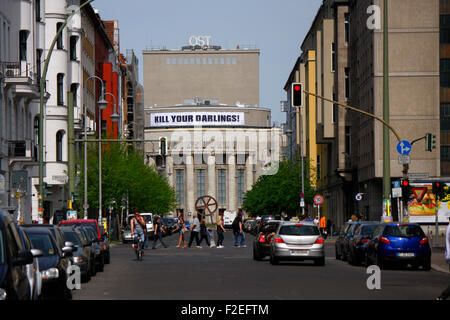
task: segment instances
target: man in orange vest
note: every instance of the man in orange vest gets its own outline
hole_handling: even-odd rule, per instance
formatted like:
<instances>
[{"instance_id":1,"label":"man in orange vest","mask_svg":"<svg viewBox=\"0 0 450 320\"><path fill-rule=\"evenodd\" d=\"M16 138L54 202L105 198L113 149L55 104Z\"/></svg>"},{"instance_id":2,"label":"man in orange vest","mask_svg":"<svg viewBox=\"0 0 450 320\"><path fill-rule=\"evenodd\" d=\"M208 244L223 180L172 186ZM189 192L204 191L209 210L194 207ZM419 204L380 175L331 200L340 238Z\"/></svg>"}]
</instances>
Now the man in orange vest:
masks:
<instances>
[{"instance_id":1,"label":"man in orange vest","mask_svg":"<svg viewBox=\"0 0 450 320\"><path fill-rule=\"evenodd\" d=\"M323 236L326 229L326 218L327 217L323 216L320 218L319 227L322 234ZM326 235L325 236L326 238Z\"/></svg>"}]
</instances>

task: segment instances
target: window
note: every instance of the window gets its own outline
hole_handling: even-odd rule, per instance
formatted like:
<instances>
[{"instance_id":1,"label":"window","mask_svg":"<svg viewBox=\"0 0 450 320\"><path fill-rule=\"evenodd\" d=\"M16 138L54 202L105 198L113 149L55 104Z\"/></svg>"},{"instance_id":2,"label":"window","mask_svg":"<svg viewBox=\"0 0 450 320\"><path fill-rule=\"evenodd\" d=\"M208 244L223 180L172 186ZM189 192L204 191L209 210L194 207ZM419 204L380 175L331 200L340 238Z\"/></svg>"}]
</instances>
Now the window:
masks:
<instances>
[{"instance_id":1,"label":"window","mask_svg":"<svg viewBox=\"0 0 450 320\"><path fill-rule=\"evenodd\" d=\"M177 63L177 59L176 58L172 58L172 64L176 65Z\"/></svg>"},{"instance_id":2,"label":"window","mask_svg":"<svg viewBox=\"0 0 450 320\"><path fill-rule=\"evenodd\" d=\"M351 135L350 126L346 126L345 129L345 153L348 155L350 155L351 149Z\"/></svg>"},{"instance_id":3,"label":"window","mask_svg":"<svg viewBox=\"0 0 450 320\"><path fill-rule=\"evenodd\" d=\"M450 131L450 103L442 103L440 107L440 111L441 127L441 131Z\"/></svg>"},{"instance_id":4,"label":"window","mask_svg":"<svg viewBox=\"0 0 450 320\"><path fill-rule=\"evenodd\" d=\"M20 61L26 61L27 59L27 45L28 31L24 30L21 30L19 33L19 57Z\"/></svg>"},{"instance_id":5,"label":"window","mask_svg":"<svg viewBox=\"0 0 450 320\"><path fill-rule=\"evenodd\" d=\"M72 83L71 86L70 90L73 94L73 106L76 107L77 105L77 94L78 86L80 86L76 83Z\"/></svg>"},{"instance_id":6,"label":"window","mask_svg":"<svg viewBox=\"0 0 450 320\"><path fill-rule=\"evenodd\" d=\"M77 60L77 47L78 37L76 36L71 36L70 39L70 60L75 61Z\"/></svg>"},{"instance_id":7,"label":"window","mask_svg":"<svg viewBox=\"0 0 450 320\"><path fill-rule=\"evenodd\" d=\"M450 59L440 59L440 84L441 88L450 88Z\"/></svg>"},{"instance_id":8,"label":"window","mask_svg":"<svg viewBox=\"0 0 450 320\"><path fill-rule=\"evenodd\" d=\"M61 162L63 157L63 151L62 153L63 145L63 138L64 134L63 131L58 131L56 135L56 161Z\"/></svg>"},{"instance_id":9,"label":"window","mask_svg":"<svg viewBox=\"0 0 450 320\"><path fill-rule=\"evenodd\" d=\"M338 121L338 106L337 104L333 104L332 115L332 121L333 123L337 123ZM333 94L333 101L336 101L337 99L337 98L336 94Z\"/></svg>"},{"instance_id":10,"label":"window","mask_svg":"<svg viewBox=\"0 0 450 320\"><path fill-rule=\"evenodd\" d=\"M237 189L238 205L242 205L243 203L244 191L245 193L244 184L244 178L245 170L241 169L237 170Z\"/></svg>"},{"instance_id":11,"label":"window","mask_svg":"<svg viewBox=\"0 0 450 320\"><path fill-rule=\"evenodd\" d=\"M166 59L166 63L167 65L171 64L171 59L169 58Z\"/></svg>"},{"instance_id":12,"label":"window","mask_svg":"<svg viewBox=\"0 0 450 320\"><path fill-rule=\"evenodd\" d=\"M184 170L180 169L182 170L175 170L176 172L176 193L179 206L184 204Z\"/></svg>"},{"instance_id":13,"label":"window","mask_svg":"<svg viewBox=\"0 0 450 320\"><path fill-rule=\"evenodd\" d=\"M334 72L335 72L336 55L336 45L337 44L333 43L331 45L331 71Z\"/></svg>"},{"instance_id":14,"label":"window","mask_svg":"<svg viewBox=\"0 0 450 320\"><path fill-rule=\"evenodd\" d=\"M450 43L450 15L446 14L448 15L440 15L440 42L441 44L445 44Z\"/></svg>"},{"instance_id":15,"label":"window","mask_svg":"<svg viewBox=\"0 0 450 320\"><path fill-rule=\"evenodd\" d=\"M232 59L232 63L234 66L237 62L237 61L236 57L233 57Z\"/></svg>"},{"instance_id":16,"label":"window","mask_svg":"<svg viewBox=\"0 0 450 320\"><path fill-rule=\"evenodd\" d=\"M350 39L350 20L349 13L345 13L344 17L345 21L345 42L348 43Z\"/></svg>"},{"instance_id":17,"label":"window","mask_svg":"<svg viewBox=\"0 0 450 320\"><path fill-rule=\"evenodd\" d=\"M205 195L205 171L204 169L200 169L198 170L197 171L197 197L200 197Z\"/></svg>"},{"instance_id":18,"label":"window","mask_svg":"<svg viewBox=\"0 0 450 320\"><path fill-rule=\"evenodd\" d=\"M38 0L35 0L35 17L37 22L40 22L41 20L41 7L40 2L42 1Z\"/></svg>"},{"instance_id":19,"label":"window","mask_svg":"<svg viewBox=\"0 0 450 320\"><path fill-rule=\"evenodd\" d=\"M219 169L218 172L218 201L219 205L225 205L226 203L226 170L224 169Z\"/></svg>"},{"instance_id":20,"label":"window","mask_svg":"<svg viewBox=\"0 0 450 320\"><path fill-rule=\"evenodd\" d=\"M321 156L319 155L317 155L317 180L320 180L321 178Z\"/></svg>"},{"instance_id":21,"label":"window","mask_svg":"<svg viewBox=\"0 0 450 320\"><path fill-rule=\"evenodd\" d=\"M348 99L349 99L350 95L350 87L349 72L349 68L345 68L345 98Z\"/></svg>"},{"instance_id":22,"label":"window","mask_svg":"<svg viewBox=\"0 0 450 320\"><path fill-rule=\"evenodd\" d=\"M40 84L41 75L42 71L41 66L42 60L42 56L43 50L39 49L37 50L36 51L36 70L38 83Z\"/></svg>"},{"instance_id":23,"label":"window","mask_svg":"<svg viewBox=\"0 0 450 320\"><path fill-rule=\"evenodd\" d=\"M63 49L63 32L60 32L62 33L58 36L57 41L57 49ZM59 29L62 27L63 23L57 23L56 26L56 33L58 33Z\"/></svg>"},{"instance_id":24,"label":"window","mask_svg":"<svg viewBox=\"0 0 450 320\"><path fill-rule=\"evenodd\" d=\"M64 74L60 73L58 74L57 75L57 105L63 106L64 104L64 82L63 84L64 78Z\"/></svg>"}]
</instances>

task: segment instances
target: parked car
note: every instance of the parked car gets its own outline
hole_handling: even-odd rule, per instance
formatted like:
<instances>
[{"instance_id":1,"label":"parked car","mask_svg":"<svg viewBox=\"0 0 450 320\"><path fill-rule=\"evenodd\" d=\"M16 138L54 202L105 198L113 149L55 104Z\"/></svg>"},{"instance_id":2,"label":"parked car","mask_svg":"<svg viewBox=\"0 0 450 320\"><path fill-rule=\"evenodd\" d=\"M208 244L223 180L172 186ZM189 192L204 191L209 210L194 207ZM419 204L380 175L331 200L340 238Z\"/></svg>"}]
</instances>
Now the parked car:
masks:
<instances>
[{"instance_id":1,"label":"parked car","mask_svg":"<svg viewBox=\"0 0 450 320\"><path fill-rule=\"evenodd\" d=\"M261 231L255 238L253 242L253 259L259 261L260 261L265 257L270 255L271 242L274 235L281 221L271 220L266 223L263 227Z\"/></svg>"},{"instance_id":2,"label":"parked car","mask_svg":"<svg viewBox=\"0 0 450 320\"><path fill-rule=\"evenodd\" d=\"M84 220L83 218L79 220L69 220L60 222L58 226L73 226L82 225L87 227L91 229L94 233L99 241L97 242L101 248L104 259L105 264L110 264L110 244L105 231L102 232L96 220L88 219Z\"/></svg>"},{"instance_id":3,"label":"parked car","mask_svg":"<svg viewBox=\"0 0 450 320\"><path fill-rule=\"evenodd\" d=\"M80 230L75 227L68 226L66 227L60 227L65 241L73 243L73 250L71 259L71 263L79 267L81 272L81 276L84 281L88 281L90 278L91 263L94 263L90 259L90 251L87 244L84 240Z\"/></svg>"},{"instance_id":4,"label":"parked car","mask_svg":"<svg viewBox=\"0 0 450 320\"><path fill-rule=\"evenodd\" d=\"M370 221L352 221L344 224L341 228L335 243L335 253L336 259L346 261L348 256L349 248L349 244L354 235L357 226L361 224L370 223Z\"/></svg>"},{"instance_id":5,"label":"parked car","mask_svg":"<svg viewBox=\"0 0 450 320\"><path fill-rule=\"evenodd\" d=\"M244 231L249 233L252 228L255 222L255 220L253 219L248 219L244 224Z\"/></svg>"},{"instance_id":6,"label":"parked car","mask_svg":"<svg viewBox=\"0 0 450 320\"><path fill-rule=\"evenodd\" d=\"M177 220L176 218L168 217L164 217L160 219L163 221L166 231L166 235L170 235L169 236L173 234L173 229L174 231L177 227Z\"/></svg>"},{"instance_id":7,"label":"parked car","mask_svg":"<svg viewBox=\"0 0 450 320\"><path fill-rule=\"evenodd\" d=\"M44 254L38 249L33 249L31 242L21 226L17 227L24 249L32 252L33 256L33 264L26 264L27 271L27 275L30 285L30 295L32 300L38 300L41 298L42 290L42 278L40 270L38 257L42 256Z\"/></svg>"},{"instance_id":8,"label":"parked car","mask_svg":"<svg viewBox=\"0 0 450 320\"><path fill-rule=\"evenodd\" d=\"M379 224L379 222L369 223L359 224L356 226L356 230L354 234L349 243L349 251L348 249L347 259L350 264L360 265L364 261L365 257L366 246L367 242L371 239L374 231Z\"/></svg>"},{"instance_id":9,"label":"parked car","mask_svg":"<svg viewBox=\"0 0 450 320\"><path fill-rule=\"evenodd\" d=\"M404 265L410 264L415 268L421 267L427 271L431 269L431 250L428 237L426 237L420 225L411 223L382 223L374 230L372 239L367 243L366 247L365 264L368 266L372 264L377 264L381 269L385 268L388 263L394 263Z\"/></svg>"},{"instance_id":10,"label":"parked car","mask_svg":"<svg viewBox=\"0 0 450 320\"><path fill-rule=\"evenodd\" d=\"M57 298L72 299L72 293L66 284L67 284L68 274L68 269L71 264L70 262L70 258L72 251L72 247L64 247L60 250L52 233L49 228L44 227L40 228L34 227L28 227L23 229L31 241L33 247L42 251L43 255L38 258L42 276L42 293L45 298Z\"/></svg>"},{"instance_id":11,"label":"parked car","mask_svg":"<svg viewBox=\"0 0 450 320\"><path fill-rule=\"evenodd\" d=\"M48 228L51 232L56 241L57 245L61 251L63 247L71 246L71 244L67 243L65 243L64 238L58 226L50 224L24 224L23 227L28 228Z\"/></svg>"},{"instance_id":12,"label":"parked car","mask_svg":"<svg viewBox=\"0 0 450 320\"><path fill-rule=\"evenodd\" d=\"M270 255L270 263L274 265L279 263L282 260L300 261L309 260L314 260L315 265L324 266L325 264L324 240L321 235L318 226L312 222L281 222L271 242Z\"/></svg>"},{"instance_id":13,"label":"parked car","mask_svg":"<svg viewBox=\"0 0 450 320\"><path fill-rule=\"evenodd\" d=\"M96 275L97 270L96 266L96 262L97 256L101 254L101 250L98 249L98 246L95 246L91 239L91 237L88 233L86 228L80 225L78 226L74 226L80 233L82 236L84 243L85 248L89 251L89 274L91 277Z\"/></svg>"},{"instance_id":14,"label":"parked car","mask_svg":"<svg viewBox=\"0 0 450 320\"><path fill-rule=\"evenodd\" d=\"M100 242L102 240L99 240L94 232L90 227L83 226L81 227L85 230L88 241L90 242L94 252L94 263L96 272L99 271L104 271L104 267L105 263L104 256Z\"/></svg>"},{"instance_id":15,"label":"parked car","mask_svg":"<svg viewBox=\"0 0 450 320\"><path fill-rule=\"evenodd\" d=\"M122 229L122 243L129 243L134 241L134 240L131 234L131 227L129 224Z\"/></svg>"},{"instance_id":16,"label":"parked car","mask_svg":"<svg viewBox=\"0 0 450 320\"><path fill-rule=\"evenodd\" d=\"M0 300L29 300L32 298L31 293L30 283L28 279L26 266L33 263L33 255L31 250L25 250L20 239L19 232L9 213L0 211Z\"/></svg>"}]
</instances>

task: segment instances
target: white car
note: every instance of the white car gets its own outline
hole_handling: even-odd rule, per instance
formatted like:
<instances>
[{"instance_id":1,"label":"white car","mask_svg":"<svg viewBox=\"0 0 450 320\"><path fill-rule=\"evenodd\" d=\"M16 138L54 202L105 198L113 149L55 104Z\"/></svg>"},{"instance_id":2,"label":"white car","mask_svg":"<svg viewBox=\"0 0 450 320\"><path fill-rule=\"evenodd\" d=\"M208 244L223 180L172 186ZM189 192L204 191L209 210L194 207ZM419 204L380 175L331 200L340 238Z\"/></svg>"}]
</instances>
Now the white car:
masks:
<instances>
[{"instance_id":1,"label":"white car","mask_svg":"<svg viewBox=\"0 0 450 320\"><path fill-rule=\"evenodd\" d=\"M153 214L151 213L140 213L141 216L145 219L146 223L147 233L150 237L152 236L154 231L153 220ZM130 221L134 216L134 214L131 214L127 216L128 225L131 225Z\"/></svg>"},{"instance_id":2,"label":"white car","mask_svg":"<svg viewBox=\"0 0 450 320\"><path fill-rule=\"evenodd\" d=\"M225 211L223 219L224 219L224 227L227 228L231 228L233 222L236 216L236 211L227 211L229 210Z\"/></svg>"}]
</instances>

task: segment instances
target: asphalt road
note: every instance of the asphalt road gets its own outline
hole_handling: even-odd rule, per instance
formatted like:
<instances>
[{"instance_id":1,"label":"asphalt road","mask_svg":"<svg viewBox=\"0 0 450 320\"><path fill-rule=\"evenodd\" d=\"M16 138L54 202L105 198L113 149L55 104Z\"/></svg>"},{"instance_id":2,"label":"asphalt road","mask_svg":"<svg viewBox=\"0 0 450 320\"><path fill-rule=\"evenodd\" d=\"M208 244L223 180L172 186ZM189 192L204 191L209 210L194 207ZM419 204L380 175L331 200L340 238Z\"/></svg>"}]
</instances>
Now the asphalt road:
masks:
<instances>
[{"instance_id":1,"label":"asphalt road","mask_svg":"<svg viewBox=\"0 0 450 320\"><path fill-rule=\"evenodd\" d=\"M370 276L362 266L351 266L346 262L334 260L334 244L326 244L326 263L324 267L314 266L312 262L284 263L274 267L266 260L259 262L252 260L252 242L254 237L247 234L247 248L234 248L231 232L225 234L225 248L202 248L176 249L176 236L163 238L170 248L159 247L155 250L146 250L144 260L138 262L129 245L118 244L111 247L111 264L105 266L104 272L100 272L87 283L82 283L82 289L73 293L73 300L127 300L132 299L165 300L295 300L374 299L420 299L433 300L445 288L450 284L450 275L434 271L410 270L381 270L381 290L368 290L366 281Z\"/></svg>"}]
</instances>

